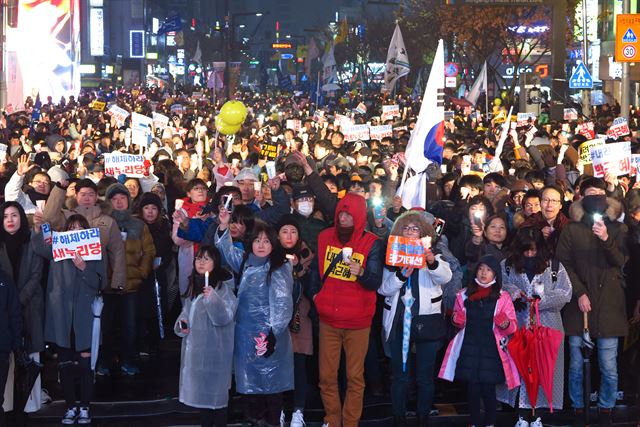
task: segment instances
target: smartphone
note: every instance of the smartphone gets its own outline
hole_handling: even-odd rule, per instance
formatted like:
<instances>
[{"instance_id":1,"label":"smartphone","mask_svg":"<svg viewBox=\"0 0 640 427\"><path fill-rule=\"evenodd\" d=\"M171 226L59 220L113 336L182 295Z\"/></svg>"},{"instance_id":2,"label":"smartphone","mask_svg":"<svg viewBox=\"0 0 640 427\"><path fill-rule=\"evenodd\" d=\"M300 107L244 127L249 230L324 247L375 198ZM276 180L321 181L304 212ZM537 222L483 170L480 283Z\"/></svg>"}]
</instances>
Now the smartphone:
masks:
<instances>
[{"instance_id":1,"label":"smartphone","mask_svg":"<svg viewBox=\"0 0 640 427\"><path fill-rule=\"evenodd\" d=\"M224 209L229 212L230 212L232 208L233 196L230 194L226 194L228 195L223 196Z\"/></svg>"},{"instance_id":2,"label":"smartphone","mask_svg":"<svg viewBox=\"0 0 640 427\"><path fill-rule=\"evenodd\" d=\"M182 320L179 320L179 322L181 330L185 330L188 329L188 325L186 321Z\"/></svg>"},{"instance_id":3,"label":"smartphone","mask_svg":"<svg viewBox=\"0 0 640 427\"><path fill-rule=\"evenodd\" d=\"M29 161L34 162L35 160L35 156L37 155L33 152L31 152L28 157L29 159Z\"/></svg>"},{"instance_id":4,"label":"smartphone","mask_svg":"<svg viewBox=\"0 0 640 427\"><path fill-rule=\"evenodd\" d=\"M435 231L438 236L441 236L443 232L445 224L445 220L439 218L435 218L435 220L433 226L433 227Z\"/></svg>"},{"instance_id":5,"label":"smartphone","mask_svg":"<svg viewBox=\"0 0 640 427\"><path fill-rule=\"evenodd\" d=\"M478 211L474 213L473 218L474 224L480 228L482 228L483 220L483 214L480 212Z\"/></svg>"}]
</instances>

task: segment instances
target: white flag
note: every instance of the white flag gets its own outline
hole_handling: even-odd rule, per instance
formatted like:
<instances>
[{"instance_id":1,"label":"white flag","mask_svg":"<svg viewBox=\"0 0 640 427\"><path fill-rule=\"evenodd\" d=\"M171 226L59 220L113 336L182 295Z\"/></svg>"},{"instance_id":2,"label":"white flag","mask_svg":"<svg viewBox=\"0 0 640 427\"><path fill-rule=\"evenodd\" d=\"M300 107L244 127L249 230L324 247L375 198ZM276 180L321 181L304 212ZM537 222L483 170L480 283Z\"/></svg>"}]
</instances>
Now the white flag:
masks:
<instances>
[{"instance_id":1,"label":"white flag","mask_svg":"<svg viewBox=\"0 0 640 427\"><path fill-rule=\"evenodd\" d=\"M475 106L481 92L487 93L487 66L485 61L482 69L476 80L470 90L466 98L470 102Z\"/></svg>"},{"instance_id":2,"label":"white flag","mask_svg":"<svg viewBox=\"0 0 640 427\"><path fill-rule=\"evenodd\" d=\"M198 40L197 45L197 46L193 56L191 60L193 62L200 64L202 63L202 53L199 42Z\"/></svg>"},{"instance_id":3,"label":"white flag","mask_svg":"<svg viewBox=\"0 0 640 427\"><path fill-rule=\"evenodd\" d=\"M388 51L384 79L384 86L387 91L391 91L399 78L409 74L410 68L409 62L402 35L398 24L396 22L396 25L390 44Z\"/></svg>"},{"instance_id":4,"label":"white flag","mask_svg":"<svg viewBox=\"0 0 640 427\"><path fill-rule=\"evenodd\" d=\"M331 91L338 90L341 88L336 84L338 79L337 78L336 63L334 53L334 46L335 45L331 44L330 48L325 54L322 59L323 63L323 82L322 91Z\"/></svg>"}]
</instances>

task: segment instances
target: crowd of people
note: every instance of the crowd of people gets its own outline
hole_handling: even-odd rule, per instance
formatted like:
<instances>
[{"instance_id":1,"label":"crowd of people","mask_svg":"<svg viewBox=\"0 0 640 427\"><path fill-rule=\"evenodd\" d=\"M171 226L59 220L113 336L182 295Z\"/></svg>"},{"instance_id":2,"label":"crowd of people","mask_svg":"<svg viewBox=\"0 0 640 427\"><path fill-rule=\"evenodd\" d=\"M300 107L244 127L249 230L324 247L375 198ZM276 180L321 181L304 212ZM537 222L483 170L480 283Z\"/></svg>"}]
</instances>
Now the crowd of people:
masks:
<instances>
[{"instance_id":1,"label":"crowd of people","mask_svg":"<svg viewBox=\"0 0 640 427\"><path fill-rule=\"evenodd\" d=\"M389 383L394 426L407 426L409 390L415 383L418 426L429 426L438 377L466 385L471 426L495 426L498 401L517 409L517 427L542 427L543 408L573 410L576 425L584 425L583 330L587 327L596 347L600 381L595 383L600 426L611 425L619 389L621 339L640 318L640 298L636 289L640 271L640 191L631 175L595 177L592 165L581 153L582 121L548 122L543 114L524 123L502 124L510 118L498 104L489 117L474 108L449 105L442 144L442 162L426 169L425 206L408 206L402 196L407 146L420 109L419 99L350 93L319 107L303 95L237 93L249 112L236 132L223 135L215 119L222 104L202 95L149 88L88 91L60 102L27 99L24 110L0 116L2 224L0 235L0 384L4 385L12 367L30 358L37 361L47 342L53 344L66 410L62 424L89 424L94 376L139 375L139 359L157 354L161 340L173 333L182 339L179 401L200 410L202 426L226 426L230 393L240 393L248 402L246 416L254 425L303 427L310 373L316 371L327 427L357 427L362 413L365 387L378 394ZM539 325L559 331L563 337L551 368L551 388L533 398L508 342L520 329ZM51 233L98 228L102 258L89 260L77 253L61 261L52 255ZM389 237L423 241L425 267L393 266L387 255ZM144 170L116 175L104 158L116 151L144 156ZM170 119L153 127L153 138L142 146L131 127L132 113L151 117L155 112ZM620 111L603 105L593 111L594 134L605 134ZM354 139L345 129L352 125L389 126L381 139ZM103 300L100 352L93 344L94 302L99 295ZM619 138L636 144L637 117L630 118L632 134ZM383 105L397 105L397 115L381 117ZM284 392L292 392L293 406L285 411ZM381 364L389 365L390 379L383 378ZM131 114L118 118L113 105Z\"/></svg>"}]
</instances>

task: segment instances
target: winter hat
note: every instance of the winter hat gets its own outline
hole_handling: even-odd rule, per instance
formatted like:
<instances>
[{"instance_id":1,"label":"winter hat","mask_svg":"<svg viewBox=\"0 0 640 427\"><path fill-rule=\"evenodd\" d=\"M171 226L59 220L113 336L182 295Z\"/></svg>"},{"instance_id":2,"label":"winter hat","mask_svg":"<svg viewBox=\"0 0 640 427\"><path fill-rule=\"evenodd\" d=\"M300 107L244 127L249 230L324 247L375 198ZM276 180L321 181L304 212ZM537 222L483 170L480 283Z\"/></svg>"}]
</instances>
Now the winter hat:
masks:
<instances>
[{"instance_id":1,"label":"winter hat","mask_svg":"<svg viewBox=\"0 0 640 427\"><path fill-rule=\"evenodd\" d=\"M307 186L295 186L293 190L292 196L292 200L294 200L294 201L299 199L309 197L313 199L314 195Z\"/></svg>"},{"instance_id":2,"label":"winter hat","mask_svg":"<svg viewBox=\"0 0 640 427\"><path fill-rule=\"evenodd\" d=\"M501 283L501 269L499 260L492 255L483 255L478 261L476 269L476 273L480 265L483 264L490 268L494 272L495 276L496 283Z\"/></svg>"},{"instance_id":3,"label":"winter hat","mask_svg":"<svg viewBox=\"0 0 640 427\"><path fill-rule=\"evenodd\" d=\"M118 194L122 194L130 198L130 194L128 190L123 184L119 183L114 183L107 188L105 195L105 199L107 200L111 200L114 196Z\"/></svg>"},{"instance_id":4,"label":"winter hat","mask_svg":"<svg viewBox=\"0 0 640 427\"><path fill-rule=\"evenodd\" d=\"M49 153L45 151L36 154L33 162L41 168L47 170L52 166L51 161L51 159Z\"/></svg>"},{"instance_id":5,"label":"winter hat","mask_svg":"<svg viewBox=\"0 0 640 427\"><path fill-rule=\"evenodd\" d=\"M69 179L69 175L68 174L62 167L58 166L53 166L46 172L53 183L57 183L63 180L67 180Z\"/></svg>"},{"instance_id":6,"label":"winter hat","mask_svg":"<svg viewBox=\"0 0 640 427\"><path fill-rule=\"evenodd\" d=\"M151 192L147 192L142 194L139 205L140 210L147 205L152 205L156 206L159 212L162 212L163 207L162 202L159 196Z\"/></svg>"},{"instance_id":7,"label":"winter hat","mask_svg":"<svg viewBox=\"0 0 640 427\"><path fill-rule=\"evenodd\" d=\"M279 230L278 231L283 227L287 225L291 225L295 227L296 229L300 230L300 226L296 218L293 214L285 214L280 220L277 225L276 230Z\"/></svg>"},{"instance_id":8,"label":"winter hat","mask_svg":"<svg viewBox=\"0 0 640 427\"><path fill-rule=\"evenodd\" d=\"M237 185L238 181L245 180L249 180L258 181L258 178L251 168L243 168L234 179L234 181Z\"/></svg>"}]
</instances>

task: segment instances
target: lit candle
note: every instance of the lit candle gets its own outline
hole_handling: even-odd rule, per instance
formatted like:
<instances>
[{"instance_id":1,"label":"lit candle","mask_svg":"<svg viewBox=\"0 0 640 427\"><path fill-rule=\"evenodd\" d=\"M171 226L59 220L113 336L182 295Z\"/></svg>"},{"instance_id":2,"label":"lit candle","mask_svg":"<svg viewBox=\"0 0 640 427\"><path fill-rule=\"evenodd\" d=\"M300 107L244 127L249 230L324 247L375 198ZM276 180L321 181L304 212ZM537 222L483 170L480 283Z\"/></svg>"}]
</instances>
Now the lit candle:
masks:
<instances>
[{"instance_id":1,"label":"lit candle","mask_svg":"<svg viewBox=\"0 0 640 427\"><path fill-rule=\"evenodd\" d=\"M207 270L205 273L205 287L209 287L209 273Z\"/></svg>"}]
</instances>

